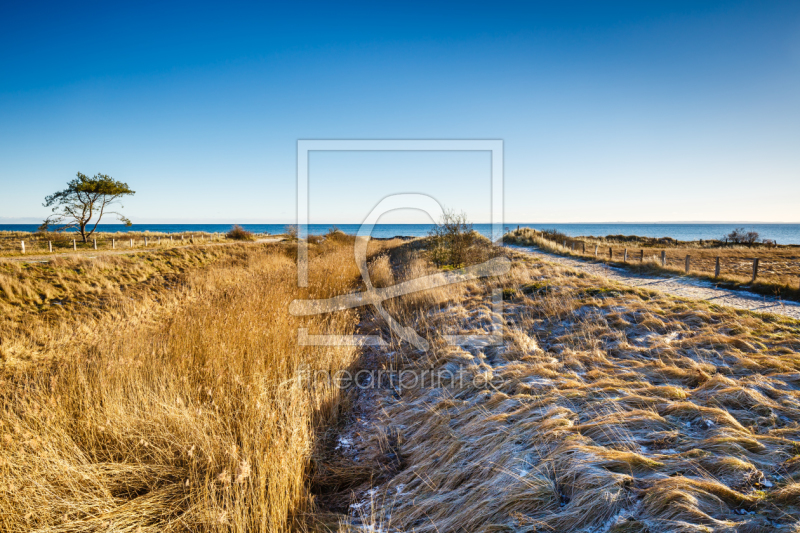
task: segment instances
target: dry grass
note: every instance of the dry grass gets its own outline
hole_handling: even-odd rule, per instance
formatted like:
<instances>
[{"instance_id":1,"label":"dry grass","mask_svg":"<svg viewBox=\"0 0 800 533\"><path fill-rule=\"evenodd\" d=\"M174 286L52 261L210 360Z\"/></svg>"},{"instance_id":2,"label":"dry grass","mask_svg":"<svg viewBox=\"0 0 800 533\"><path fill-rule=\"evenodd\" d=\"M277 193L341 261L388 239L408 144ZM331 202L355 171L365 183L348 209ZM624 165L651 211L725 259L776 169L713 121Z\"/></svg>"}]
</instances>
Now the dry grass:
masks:
<instances>
[{"instance_id":1,"label":"dry grass","mask_svg":"<svg viewBox=\"0 0 800 533\"><path fill-rule=\"evenodd\" d=\"M95 259L71 256L55 258L46 263L22 263L0 260L0 365L9 367L64 353L74 353L78 346L86 346L105 336L117 335L145 322L157 324L161 314L182 304L190 290L185 273L221 261L229 261L243 253L244 249L240 247L194 247L172 250L153 251L142 255L99 256Z\"/></svg>"},{"instance_id":2,"label":"dry grass","mask_svg":"<svg viewBox=\"0 0 800 533\"><path fill-rule=\"evenodd\" d=\"M351 365L357 352L353 347L298 347L296 328L302 324L314 331L352 332L356 319L354 311L300 321L286 313L288 302L304 293L321 298L353 288L356 270L345 266L353 251L344 246L329 245L313 249L309 289L298 292L292 249L273 247L226 248L227 258L208 267L187 271L178 288L161 291L117 312L127 316L157 311L160 317L117 330L117 336L96 336L88 343L61 344L62 352L50 354L53 362L7 368L2 379L0 421L0 531L285 531L312 508L313 501L307 490L309 459L317 426L330 424L340 410L341 393L333 387L308 388L295 378L299 369L309 366L334 370ZM107 326L107 313L97 313L92 327Z\"/></svg>"},{"instance_id":3,"label":"dry grass","mask_svg":"<svg viewBox=\"0 0 800 533\"><path fill-rule=\"evenodd\" d=\"M120 294L124 289L153 280L162 283L169 283L170 278L183 272L212 262L229 252L219 247L190 247L170 250L154 250L145 255L99 255L95 257L87 257L76 255L54 257L50 261L29 263L0 260L0 310L5 315L18 315L22 312L31 310L48 311L62 310L65 304L81 302L85 305L88 301Z\"/></svg>"},{"instance_id":4,"label":"dry grass","mask_svg":"<svg viewBox=\"0 0 800 533\"><path fill-rule=\"evenodd\" d=\"M222 235L203 232L193 232L175 233L126 231L114 232L97 232L85 243L81 242L80 235L72 232L58 232L40 233L5 231L0 231L0 256L9 257L23 257L21 243L25 242L25 256L34 255L50 255L49 243L52 243L53 253L73 252L73 240L75 240L76 251L80 253L91 253L95 251L93 240L97 240L97 250L110 250L115 249L119 251L145 248L145 239L147 239L146 247L150 249L157 248L172 248L194 244L221 241Z\"/></svg>"},{"instance_id":5,"label":"dry grass","mask_svg":"<svg viewBox=\"0 0 800 533\"><path fill-rule=\"evenodd\" d=\"M548 263L515 255L512 270L502 277L447 286L386 301L386 310L431 341L432 349L425 353L398 341L372 310L340 312L300 320L285 312L292 298L331 296L359 288L350 237L336 235L311 246L310 289L297 290L293 245L234 245L215 261L185 269L178 282L152 290L124 290L82 317L91 332L118 323L118 335L60 344L53 362L7 368L0 389L0 531L283 531L304 529L383 532L684 531L800 531L800 323L688 301L606 282ZM369 271L378 288L435 272L423 241L373 241ZM421 383L401 374L402 385L380 379L377 388L338 390L324 382L295 380L300 369L423 371L439 378ZM298 347L296 327L307 326L311 333L379 333L389 340L387 348ZM504 344L449 346L442 335L491 332L499 317ZM33 319L48 312L26 308L31 324L58 337L75 324L69 315L56 315L49 326ZM490 304L492 290L503 291L505 311L500 318Z\"/></svg>"},{"instance_id":6,"label":"dry grass","mask_svg":"<svg viewBox=\"0 0 800 533\"><path fill-rule=\"evenodd\" d=\"M349 424L339 430L339 441L350 445L328 448L329 461L344 473L360 472L338 499L351 495L345 531L459 532L464 531L797 531L800 527L800 380L800 324L790 320L718 308L615 285L598 285L599 281L554 265L518 258L512 273L487 283L472 282L423 299L392 305L403 324L414 324L434 345L432 352L422 353L400 344L364 357L374 368L433 372L442 381L360 391ZM446 346L442 332L488 332L493 314L488 295L492 288L502 288L506 296L504 346ZM383 260L374 267L386 279L389 267ZM366 329L383 327L367 317L361 322Z\"/></svg>"},{"instance_id":7,"label":"dry grass","mask_svg":"<svg viewBox=\"0 0 800 533\"><path fill-rule=\"evenodd\" d=\"M513 231L504 236L504 241L513 244L537 246L554 253L607 262L639 271L677 275L686 275L685 260L687 255L691 257L689 275L716 283L725 288L744 289L754 292L796 300L800 300L800 246L761 247L753 248L745 246L717 247L702 247L697 244L665 247L647 246L593 238L566 238L559 242L543 238L541 233L525 228ZM756 282L752 284L752 264L755 257L759 258L759 272ZM720 277L714 277L717 256L720 258ZM661 265L661 251L666 252L666 268ZM623 262L626 248L628 252L628 262ZM599 246L598 254L595 259L595 246Z\"/></svg>"}]
</instances>

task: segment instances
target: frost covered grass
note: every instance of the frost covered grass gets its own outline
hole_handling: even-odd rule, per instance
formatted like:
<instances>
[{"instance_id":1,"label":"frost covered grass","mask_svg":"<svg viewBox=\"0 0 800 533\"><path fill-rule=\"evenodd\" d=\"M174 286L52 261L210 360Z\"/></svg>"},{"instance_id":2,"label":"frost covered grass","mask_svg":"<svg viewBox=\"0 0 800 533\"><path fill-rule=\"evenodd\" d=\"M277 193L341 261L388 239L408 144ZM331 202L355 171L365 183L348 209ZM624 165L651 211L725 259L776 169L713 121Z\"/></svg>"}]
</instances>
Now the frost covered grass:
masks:
<instances>
[{"instance_id":1,"label":"frost covered grass","mask_svg":"<svg viewBox=\"0 0 800 533\"><path fill-rule=\"evenodd\" d=\"M434 342L434 350L424 354L399 343L363 358L375 368L429 369L443 377L440 383L358 391L349 424L337 429L353 446L326 451L339 476L333 484L345 489L328 499L349 515L343 531L363 531L367 525L381 531L426 532L489 531L797 531L800 525L800 323L786 319L730 310L603 282L558 266L517 256L513 270L500 280L471 283L409 302L396 301L392 309ZM501 288L505 297L504 346L447 346L441 332L488 332L491 322L490 289ZM364 330L382 328L380 321L362 320Z\"/></svg>"}]
</instances>

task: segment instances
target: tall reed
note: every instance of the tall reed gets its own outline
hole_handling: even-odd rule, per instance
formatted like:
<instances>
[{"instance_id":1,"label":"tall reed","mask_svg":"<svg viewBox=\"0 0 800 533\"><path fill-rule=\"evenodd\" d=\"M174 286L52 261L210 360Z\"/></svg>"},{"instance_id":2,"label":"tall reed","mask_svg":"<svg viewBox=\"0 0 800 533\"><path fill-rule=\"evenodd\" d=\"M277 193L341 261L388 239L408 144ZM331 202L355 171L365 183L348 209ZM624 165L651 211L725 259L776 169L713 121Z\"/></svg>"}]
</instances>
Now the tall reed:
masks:
<instances>
[{"instance_id":1,"label":"tall reed","mask_svg":"<svg viewBox=\"0 0 800 533\"><path fill-rule=\"evenodd\" d=\"M299 524L314 504L306 489L315 426L330 424L339 411L340 391L323 383L311 389L297 374L306 367L334 370L351 365L357 353L353 347L337 346L302 347L297 344L297 327L307 327L313 332L352 333L357 318L353 311L300 319L287 313L288 302L299 296L325 297L351 290L357 273L348 247L330 245L311 260L309 289L297 290L295 260L281 249L254 249L236 261L189 273L186 280L194 295L185 305L158 324L145 326L126 336L101 339L52 363L6 376L0 392L0 531L285 531Z\"/></svg>"}]
</instances>

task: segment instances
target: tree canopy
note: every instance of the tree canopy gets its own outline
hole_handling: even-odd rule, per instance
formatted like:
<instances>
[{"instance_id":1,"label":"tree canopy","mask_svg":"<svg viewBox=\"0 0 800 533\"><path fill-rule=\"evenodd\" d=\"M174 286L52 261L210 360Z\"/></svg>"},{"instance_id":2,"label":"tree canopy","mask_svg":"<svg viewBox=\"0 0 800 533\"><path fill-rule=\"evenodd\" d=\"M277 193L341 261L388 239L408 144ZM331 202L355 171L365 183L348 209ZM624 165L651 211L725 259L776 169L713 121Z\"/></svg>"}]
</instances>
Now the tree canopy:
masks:
<instances>
[{"instance_id":1,"label":"tree canopy","mask_svg":"<svg viewBox=\"0 0 800 533\"><path fill-rule=\"evenodd\" d=\"M131 221L119 212L108 210L112 207L124 207L118 203L123 196L136 194L126 183L120 182L105 174L97 174L91 178L78 171L76 178L68 182L67 188L46 197L43 206L52 208L52 214L40 225L40 230L47 231L54 227L56 231L72 228L78 228L84 243L93 234L104 215L113 215L128 226L132 225ZM92 230L86 230L90 225Z\"/></svg>"}]
</instances>

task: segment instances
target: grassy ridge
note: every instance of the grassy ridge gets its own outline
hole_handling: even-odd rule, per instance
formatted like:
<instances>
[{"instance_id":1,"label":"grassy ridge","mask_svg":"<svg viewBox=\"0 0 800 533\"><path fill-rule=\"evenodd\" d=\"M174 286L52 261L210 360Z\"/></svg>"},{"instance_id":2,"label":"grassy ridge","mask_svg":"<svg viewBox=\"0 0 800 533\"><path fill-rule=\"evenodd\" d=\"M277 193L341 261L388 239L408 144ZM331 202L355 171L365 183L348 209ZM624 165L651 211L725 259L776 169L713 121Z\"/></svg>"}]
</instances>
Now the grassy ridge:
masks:
<instances>
[{"instance_id":1,"label":"grassy ridge","mask_svg":"<svg viewBox=\"0 0 800 533\"><path fill-rule=\"evenodd\" d=\"M38 232L0 231L0 257L20 257L34 255L52 256L52 254L73 252L73 239L75 248L78 253L95 253L94 240L98 250L104 251L115 250L120 252L133 250L174 248L197 244L230 240L253 240L257 235L239 229L225 233L191 232L174 233L143 231L95 232L86 244L82 242L79 234L71 232ZM22 242L25 242L25 254L22 253ZM53 251L51 255L50 248L51 244ZM145 238L147 242L145 249Z\"/></svg>"},{"instance_id":2,"label":"grassy ridge","mask_svg":"<svg viewBox=\"0 0 800 533\"><path fill-rule=\"evenodd\" d=\"M7 314L17 314L27 310L51 311L62 310L64 305L73 302L94 300L120 294L127 288L143 284L149 280L154 280L158 283L168 283L183 272L211 263L230 252L216 247L193 247L171 250L151 250L145 255L100 255L96 257L68 256L57 256L46 262L26 263L0 260L0 312Z\"/></svg>"}]
</instances>

